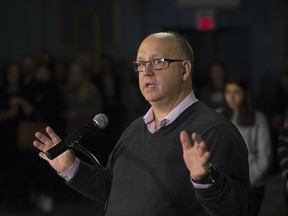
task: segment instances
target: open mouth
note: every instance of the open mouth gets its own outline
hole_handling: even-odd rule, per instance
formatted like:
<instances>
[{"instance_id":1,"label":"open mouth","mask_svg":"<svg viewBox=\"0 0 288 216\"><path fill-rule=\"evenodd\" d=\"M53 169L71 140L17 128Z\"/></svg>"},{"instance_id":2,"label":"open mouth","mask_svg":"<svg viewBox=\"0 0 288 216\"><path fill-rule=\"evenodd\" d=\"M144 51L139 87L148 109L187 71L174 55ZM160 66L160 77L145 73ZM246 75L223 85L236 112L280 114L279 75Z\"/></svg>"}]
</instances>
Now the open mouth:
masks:
<instances>
[{"instance_id":1,"label":"open mouth","mask_svg":"<svg viewBox=\"0 0 288 216\"><path fill-rule=\"evenodd\" d=\"M145 87L148 88L152 88L156 86L156 84L151 82L147 82L149 83L145 83Z\"/></svg>"}]
</instances>

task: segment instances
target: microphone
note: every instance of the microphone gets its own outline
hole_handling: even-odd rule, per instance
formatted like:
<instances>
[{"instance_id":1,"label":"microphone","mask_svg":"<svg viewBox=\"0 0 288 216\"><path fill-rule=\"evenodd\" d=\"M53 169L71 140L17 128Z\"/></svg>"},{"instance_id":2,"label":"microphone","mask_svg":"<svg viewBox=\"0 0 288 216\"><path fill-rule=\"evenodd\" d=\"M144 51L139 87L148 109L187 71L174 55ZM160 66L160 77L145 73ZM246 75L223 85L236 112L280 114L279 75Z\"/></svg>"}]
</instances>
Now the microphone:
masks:
<instances>
[{"instance_id":1,"label":"microphone","mask_svg":"<svg viewBox=\"0 0 288 216\"><path fill-rule=\"evenodd\" d=\"M95 115L92 122L89 123L79 129L74 131L71 133L59 143L54 146L46 152L46 156L51 160L55 158L67 150L72 148L76 145L78 145L82 142L84 138L95 132L99 129L103 129L107 127L109 121L108 117L104 114L100 113L100 114Z\"/></svg>"}]
</instances>

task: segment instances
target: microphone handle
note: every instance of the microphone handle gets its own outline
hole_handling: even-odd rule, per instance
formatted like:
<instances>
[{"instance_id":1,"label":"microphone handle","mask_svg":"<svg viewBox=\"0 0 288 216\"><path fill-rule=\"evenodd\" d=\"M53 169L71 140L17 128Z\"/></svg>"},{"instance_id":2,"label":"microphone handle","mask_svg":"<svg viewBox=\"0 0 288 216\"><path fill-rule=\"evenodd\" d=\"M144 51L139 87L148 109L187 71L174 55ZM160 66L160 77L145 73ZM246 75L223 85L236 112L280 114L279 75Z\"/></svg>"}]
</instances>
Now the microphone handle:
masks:
<instances>
[{"instance_id":1,"label":"microphone handle","mask_svg":"<svg viewBox=\"0 0 288 216\"><path fill-rule=\"evenodd\" d=\"M93 121L89 123L88 123L83 127L79 129L74 132L75 134L75 132L79 134L78 135L82 137L86 137L93 133L97 131L97 129L99 129L98 125Z\"/></svg>"},{"instance_id":2,"label":"microphone handle","mask_svg":"<svg viewBox=\"0 0 288 216\"><path fill-rule=\"evenodd\" d=\"M57 144L50 149L46 152L46 156L51 160L52 160L70 148L62 141L61 142Z\"/></svg>"},{"instance_id":3,"label":"microphone handle","mask_svg":"<svg viewBox=\"0 0 288 216\"><path fill-rule=\"evenodd\" d=\"M79 145L82 138L82 137L81 133L77 130L70 134L63 140L62 141L51 148L46 152L47 157L52 160L67 150L72 148L76 145Z\"/></svg>"},{"instance_id":4,"label":"microphone handle","mask_svg":"<svg viewBox=\"0 0 288 216\"><path fill-rule=\"evenodd\" d=\"M95 129L98 129L98 125L94 122L91 122L87 124L82 128L78 130L76 130L70 134L63 140L61 142L54 146L46 152L47 157L52 160L53 159L67 150L73 148L74 146L75 145L80 144L81 139L89 135L93 132L95 132Z\"/></svg>"}]
</instances>

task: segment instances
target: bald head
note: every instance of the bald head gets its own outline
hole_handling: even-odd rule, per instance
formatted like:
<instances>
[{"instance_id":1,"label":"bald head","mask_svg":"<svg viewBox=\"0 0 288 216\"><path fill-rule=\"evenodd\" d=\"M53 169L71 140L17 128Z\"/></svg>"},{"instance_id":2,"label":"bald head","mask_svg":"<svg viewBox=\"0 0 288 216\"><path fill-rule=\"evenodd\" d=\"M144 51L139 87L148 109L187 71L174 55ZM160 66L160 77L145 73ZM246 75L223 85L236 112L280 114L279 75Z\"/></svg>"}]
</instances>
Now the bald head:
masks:
<instances>
[{"instance_id":1,"label":"bald head","mask_svg":"<svg viewBox=\"0 0 288 216\"><path fill-rule=\"evenodd\" d=\"M169 40L169 43L173 46L175 46L175 48L181 57L188 60L193 64L194 57L193 50L190 44L189 43L183 36L176 32L157 32L159 33L154 33L148 36L144 41L152 37L157 38L160 40L167 40L167 43Z\"/></svg>"},{"instance_id":2,"label":"bald head","mask_svg":"<svg viewBox=\"0 0 288 216\"><path fill-rule=\"evenodd\" d=\"M183 37L176 33L172 32L158 32L150 35L144 39L139 47L137 55L137 62L141 62L142 66L145 65L139 72L139 83L141 91L147 101L148 101L155 107L166 109L166 105L169 111L182 101L191 92L192 84L192 65L193 53L190 45Z\"/></svg>"}]
</instances>

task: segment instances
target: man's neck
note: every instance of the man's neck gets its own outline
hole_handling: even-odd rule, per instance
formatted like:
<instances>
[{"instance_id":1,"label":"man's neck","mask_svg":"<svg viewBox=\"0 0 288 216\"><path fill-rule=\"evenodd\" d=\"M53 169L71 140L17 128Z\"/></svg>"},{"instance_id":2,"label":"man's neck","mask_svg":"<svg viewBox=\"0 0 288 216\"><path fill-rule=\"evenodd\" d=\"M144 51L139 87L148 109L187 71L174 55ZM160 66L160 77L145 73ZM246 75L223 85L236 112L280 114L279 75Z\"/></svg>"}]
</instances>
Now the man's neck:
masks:
<instances>
[{"instance_id":1,"label":"man's neck","mask_svg":"<svg viewBox=\"0 0 288 216\"><path fill-rule=\"evenodd\" d=\"M167 103L161 102L163 103L156 102L151 104L153 109L155 123L157 128L158 126L159 128L160 121L164 119L174 108L178 105L189 95L191 91L182 94L173 102L165 102Z\"/></svg>"}]
</instances>

